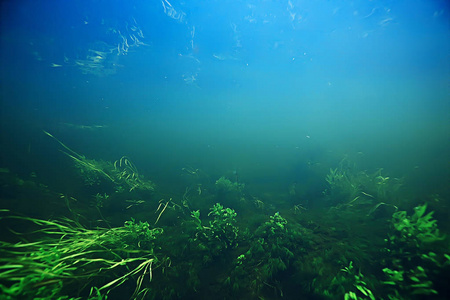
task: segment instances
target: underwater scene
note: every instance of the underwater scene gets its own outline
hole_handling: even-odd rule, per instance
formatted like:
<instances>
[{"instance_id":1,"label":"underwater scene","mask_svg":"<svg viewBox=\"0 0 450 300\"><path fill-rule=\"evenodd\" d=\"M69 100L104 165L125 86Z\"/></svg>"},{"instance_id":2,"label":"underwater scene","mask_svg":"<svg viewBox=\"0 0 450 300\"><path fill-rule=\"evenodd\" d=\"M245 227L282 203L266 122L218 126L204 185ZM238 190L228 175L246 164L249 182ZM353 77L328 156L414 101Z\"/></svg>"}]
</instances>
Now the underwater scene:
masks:
<instances>
[{"instance_id":1,"label":"underwater scene","mask_svg":"<svg viewBox=\"0 0 450 300\"><path fill-rule=\"evenodd\" d=\"M0 3L0 300L27 299L143 299L312 299L373 300L450 299L450 9L448 1L430 0L332 0L8 0Z\"/></svg>"}]
</instances>

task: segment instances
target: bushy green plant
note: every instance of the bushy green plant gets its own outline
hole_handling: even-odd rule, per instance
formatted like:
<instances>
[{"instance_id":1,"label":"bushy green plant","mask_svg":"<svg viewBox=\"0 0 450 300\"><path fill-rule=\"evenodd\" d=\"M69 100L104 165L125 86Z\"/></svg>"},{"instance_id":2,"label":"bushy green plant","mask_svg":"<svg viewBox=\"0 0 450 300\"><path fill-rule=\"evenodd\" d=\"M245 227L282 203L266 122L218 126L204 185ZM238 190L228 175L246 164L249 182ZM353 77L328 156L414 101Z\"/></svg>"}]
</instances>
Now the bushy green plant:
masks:
<instances>
[{"instance_id":1,"label":"bushy green plant","mask_svg":"<svg viewBox=\"0 0 450 300\"><path fill-rule=\"evenodd\" d=\"M236 225L236 218L237 214L232 208L225 208L217 202L210 210L209 216L213 218L210 222L208 226L203 225L199 211L194 211L191 213L196 229L196 237L192 240L200 243L197 245L204 250L207 250L208 255L216 256L222 252L223 250L233 248L237 246L239 229Z\"/></svg>"},{"instance_id":2,"label":"bushy green plant","mask_svg":"<svg viewBox=\"0 0 450 300\"><path fill-rule=\"evenodd\" d=\"M125 247L130 247L129 244L132 247L136 246L139 248L152 249L152 243L157 237L163 233L163 228L155 228L151 229L148 222L141 222L143 221L136 222L134 218L131 218L131 220L124 223L124 228L128 230L127 234L124 235Z\"/></svg>"},{"instance_id":3,"label":"bushy green plant","mask_svg":"<svg viewBox=\"0 0 450 300\"><path fill-rule=\"evenodd\" d=\"M426 213L427 207L427 203L414 208L414 215L408 216L406 211L399 211L393 214L391 222L393 231L386 240L387 244L386 252L389 254L390 260L386 260L386 266L383 270L386 279L382 282L388 286L392 297L396 297L396 295L428 295L437 294L433 284L433 279L429 276L434 272L430 271L441 266L440 260L435 253L427 250L428 245L445 239L439 232L437 226L437 222L433 217L433 211Z\"/></svg>"},{"instance_id":4,"label":"bushy green plant","mask_svg":"<svg viewBox=\"0 0 450 300\"><path fill-rule=\"evenodd\" d=\"M245 186L243 183L233 182L232 182L228 179L224 177L220 177L215 183L216 188L219 192L223 193L232 192L242 192Z\"/></svg>"},{"instance_id":5,"label":"bushy green plant","mask_svg":"<svg viewBox=\"0 0 450 300\"><path fill-rule=\"evenodd\" d=\"M415 246L420 247L424 243L430 243L444 239L445 237L440 235L439 230L437 227L437 221L433 218L434 210L425 215L427 204L425 203L414 208L414 214L409 217L406 211L399 211L393 214L392 221L392 225L397 231L395 235L391 236L391 240L397 239L401 242L415 244Z\"/></svg>"},{"instance_id":6,"label":"bushy green plant","mask_svg":"<svg viewBox=\"0 0 450 300\"><path fill-rule=\"evenodd\" d=\"M210 227L213 234L215 238L217 238L225 243L226 247L233 247L237 245L238 231L239 231L236 225L236 219L237 213L233 209L229 208L224 208L221 204L217 203L210 209L210 213L207 215L213 217L213 219L210 223Z\"/></svg>"},{"instance_id":7,"label":"bushy green plant","mask_svg":"<svg viewBox=\"0 0 450 300\"><path fill-rule=\"evenodd\" d=\"M245 288L250 289L253 297L258 298L264 287L271 286L278 290L275 278L278 274L288 268L294 258L294 251L299 245L293 241L297 236L296 232L288 232L287 224L287 220L281 216L278 211L265 222L256 230L254 239L250 244L249 249L236 258L233 265L235 266L227 283L231 285L235 291Z\"/></svg>"},{"instance_id":8,"label":"bushy green plant","mask_svg":"<svg viewBox=\"0 0 450 300\"><path fill-rule=\"evenodd\" d=\"M107 193L102 194L98 193L94 196L95 202L95 206L99 208L101 208L108 204L110 197Z\"/></svg>"},{"instance_id":9,"label":"bushy green plant","mask_svg":"<svg viewBox=\"0 0 450 300\"><path fill-rule=\"evenodd\" d=\"M333 295L335 296L344 294L344 300L375 300L375 297L369 285L369 282L361 272L359 269L358 272L353 265L353 261L350 261L349 266L342 268L338 274L334 277L328 289L324 291L324 294L329 296Z\"/></svg>"},{"instance_id":10,"label":"bushy green plant","mask_svg":"<svg viewBox=\"0 0 450 300\"><path fill-rule=\"evenodd\" d=\"M281 234L287 232L286 223L287 225L287 220L281 216L279 212L277 212L272 216L270 216L270 220L267 222L265 224L271 235L276 236L274 235Z\"/></svg>"}]
</instances>

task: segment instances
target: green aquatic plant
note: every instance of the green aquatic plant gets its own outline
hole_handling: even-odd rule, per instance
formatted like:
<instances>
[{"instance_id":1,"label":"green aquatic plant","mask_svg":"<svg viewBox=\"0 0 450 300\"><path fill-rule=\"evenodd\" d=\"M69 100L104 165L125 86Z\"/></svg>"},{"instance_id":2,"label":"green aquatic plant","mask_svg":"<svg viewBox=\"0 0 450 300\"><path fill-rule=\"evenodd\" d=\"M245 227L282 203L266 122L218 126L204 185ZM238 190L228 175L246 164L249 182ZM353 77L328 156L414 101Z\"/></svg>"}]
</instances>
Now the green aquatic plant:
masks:
<instances>
[{"instance_id":1,"label":"green aquatic plant","mask_svg":"<svg viewBox=\"0 0 450 300\"><path fill-rule=\"evenodd\" d=\"M134 190L153 191L155 187L154 183L146 179L141 175L138 172L137 168L128 157L124 156L113 163L108 161L89 159L84 156L79 154L71 149L55 137L44 130L44 133L58 142L66 151L61 151L72 159L76 168L86 184L91 186L94 185L99 185L102 181L102 179L106 179L114 184L118 192L126 191L130 192Z\"/></svg>"},{"instance_id":2,"label":"green aquatic plant","mask_svg":"<svg viewBox=\"0 0 450 300\"><path fill-rule=\"evenodd\" d=\"M416 266L415 268L404 270L401 268L398 270L387 268L383 268L383 271L386 277L386 280L382 282L386 285L392 286L394 290L394 294L398 294L399 289L404 293L406 292L412 295L429 295L438 294L438 292L434 289L432 280L428 276L427 271L421 266Z\"/></svg>"},{"instance_id":3,"label":"green aquatic plant","mask_svg":"<svg viewBox=\"0 0 450 300\"><path fill-rule=\"evenodd\" d=\"M233 264L234 268L231 273L225 284L231 286L234 292L238 293L244 289L250 289L253 298L262 297L261 294L265 288L273 289L276 293L283 294L282 287L278 282L277 277L280 273L288 269L295 258L294 252L298 254L302 251L298 248L302 248L300 233L296 231L288 231L288 221L278 212L273 215L269 216L269 220L260 225L249 243L249 247L247 251L243 252L235 258Z\"/></svg>"},{"instance_id":4,"label":"green aquatic plant","mask_svg":"<svg viewBox=\"0 0 450 300\"><path fill-rule=\"evenodd\" d=\"M323 294L329 296L334 295L332 296L343 295L344 300L374 300L376 299L372 291L369 280L361 273L361 270L355 268L352 261L350 261L349 265L345 267L341 268L340 272L332 279L331 283L327 289L323 291Z\"/></svg>"},{"instance_id":5,"label":"green aquatic plant","mask_svg":"<svg viewBox=\"0 0 450 300\"><path fill-rule=\"evenodd\" d=\"M446 254L440 255L428 250L430 245L443 240L445 236L441 235L437 226L437 222L433 217L434 211L426 213L427 207L427 203L414 207L414 213L410 216L404 211L399 211L394 213L391 221L393 231L386 240L387 244L386 252L389 254L390 259L386 262L387 266L383 270L386 279L382 283L389 287L391 297L394 297L399 294L405 295L429 295L438 294L433 283L436 271L444 265L443 261Z\"/></svg>"},{"instance_id":6,"label":"green aquatic plant","mask_svg":"<svg viewBox=\"0 0 450 300\"><path fill-rule=\"evenodd\" d=\"M242 192L245 186L245 184L236 182L233 182L228 179L224 177L220 177L215 183L216 188L219 192L223 193L232 192Z\"/></svg>"},{"instance_id":7,"label":"green aquatic plant","mask_svg":"<svg viewBox=\"0 0 450 300\"><path fill-rule=\"evenodd\" d=\"M145 180L143 176L139 174L137 169L133 162L128 158L128 157L124 156L118 160L114 162L114 171L111 173L114 175L115 181L121 185L127 186L130 192L136 189L141 190L145 190L154 191L154 185L150 180Z\"/></svg>"},{"instance_id":8,"label":"green aquatic plant","mask_svg":"<svg viewBox=\"0 0 450 300\"><path fill-rule=\"evenodd\" d=\"M80 172L84 179L87 184L92 185L99 183L99 176L103 176L114 182L114 178L113 178L103 169L109 169L107 166L109 162L99 162L94 160L88 159L84 156L79 154L71 149L51 134L45 131L43 132L50 137L58 142L67 152L63 151L62 152L72 159L74 160L75 166Z\"/></svg>"},{"instance_id":9,"label":"green aquatic plant","mask_svg":"<svg viewBox=\"0 0 450 300\"><path fill-rule=\"evenodd\" d=\"M396 209L396 206L391 203L400 196L399 192L403 180L382 175L382 167L373 173L358 170L356 164L351 164L345 157L339 164L339 168L331 169L325 178L328 187L324 192L327 201L331 204L333 209L347 209L352 207L358 209L362 209L366 210L370 207L373 208L366 213L369 215L373 213L379 208L384 208Z\"/></svg>"},{"instance_id":10,"label":"green aquatic plant","mask_svg":"<svg viewBox=\"0 0 450 300\"><path fill-rule=\"evenodd\" d=\"M345 172L340 170L338 170L338 168L333 169L331 167L330 170L325 179L330 186L332 188L336 188L339 184L340 186L341 182L345 179Z\"/></svg>"},{"instance_id":11,"label":"green aquatic plant","mask_svg":"<svg viewBox=\"0 0 450 300\"><path fill-rule=\"evenodd\" d=\"M95 200L95 206L99 208L105 207L104 206L108 201L110 197L107 193L102 194L98 193L94 196Z\"/></svg>"},{"instance_id":12,"label":"green aquatic plant","mask_svg":"<svg viewBox=\"0 0 450 300\"><path fill-rule=\"evenodd\" d=\"M212 216L213 220L210 223L210 227L212 232L215 237L225 242L226 247L235 247L237 244L238 233L239 231L236 225L236 219L237 213L233 209L229 208L224 208L221 204L217 203L210 209L208 216Z\"/></svg>"},{"instance_id":13,"label":"green aquatic plant","mask_svg":"<svg viewBox=\"0 0 450 300\"><path fill-rule=\"evenodd\" d=\"M200 218L200 211L198 210L191 212L191 216L193 220L195 225L195 229L198 231L202 231L203 229L202 222Z\"/></svg>"},{"instance_id":14,"label":"green aquatic plant","mask_svg":"<svg viewBox=\"0 0 450 300\"><path fill-rule=\"evenodd\" d=\"M391 236L391 241L397 239L401 242L414 244L418 247L424 243L429 243L442 240L446 237L440 234L437 225L437 221L433 218L434 210L425 215L427 204L425 203L414 208L414 214L409 217L406 211L399 211L394 213L392 217L392 225L397 231L396 235Z\"/></svg>"},{"instance_id":15,"label":"green aquatic plant","mask_svg":"<svg viewBox=\"0 0 450 300\"><path fill-rule=\"evenodd\" d=\"M330 196L331 204L340 204L348 202L357 197L359 192L360 192L359 185L354 174L348 173L340 167L334 169L330 169L329 173L326 175L325 179L328 184L328 189L324 193Z\"/></svg>"},{"instance_id":16,"label":"green aquatic plant","mask_svg":"<svg viewBox=\"0 0 450 300\"><path fill-rule=\"evenodd\" d=\"M136 222L134 218L130 218L132 219L124 223L124 228L128 229L127 235L124 235L125 247L130 247L133 243L137 243L138 248L145 249L151 249L153 245L152 246L152 242L159 236L163 233L163 228L151 228L148 222L141 222L143 221Z\"/></svg>"},{"instance_id":17,"label":"green aquatic plant","mask_svg":"<svg viewBox=\"0 0 450 300\"><path fill-rule=\"evenodd\" d=\"M213 256L216 256L226 249L235 248L238 244L238 236L239 230L236 224L236 218L237 214L232 208L224 208L221 204L217 203L210 209L208 216L214 218L209 221L208 226L203 225L199 211L193 211L191 214L196 230L195 238L193 240L201 243L199 246L205 250L208 250L209 254Z\"/></svg>"},{"instance_id":18,"label":"green aquatic plant","mask_svg":"<svg viewBox=\"0 0 450 300\"><path fill-rule=\"evenodd\" d=\"M358 273L353 266L352 261L351 261L348 267L341 269L344 273L347 273L353 286L354 291L347 291L344 296L344 300L364 300L366 299L375 300L375 297L372 292L368 285L368 283L366 279L359 269Z\"/></svg>"},{"instance_id":19,"label":"green aquatic plant","mask_svg":"<svg viewBox=\"0 0 450 300\"><path fill-rule=\"evenodd\" d=\"M98 286L90 291L90 298L100 299L100 295L107 295L113 290L132 278L136 278L134 296L143 295L149 290L143 284L144 278L152 279L152 268L158 260L153 253L154 246L153 242L163 231L159 229L150 229L147 223L137 223L133 220L126 223L126 226L108 229L104 228L88 229L77 222L66 219L58 221L50 221L32 218L11 216L2 218L14 219L20 221L29 222L39 229L26 235L30 238L35 234L39 237L33 242L20 242L16 243L0 242L0 290L6 299L68 299L67 294L80 293L87 294L86 288L94 281Z\"/></svg>"},{"instance_id":20,"label":"green aquatic plant","mask_svg":"<svg viewBox=\"0 0 450 300\"><path fill-rule=\"evenodd\" d=\"M281 216L279 212L277 212L272 216L270 216L270 220L264 224L266 225L269 231L270 235L275 235L286 232L287 230L286 226L287 222L287 220Z\"/></svg>"},{"instance_id":21,"label":"green aquatic plant","mask_svg":"<svg viewBox=\"0 0 450 300\"><path fill-rule=\"evenodd\" d=\"M375 178L377 186L378 195L383 198L387 197L386 196L386 190L389 185L390 181L390 177L384 177L380 175ZM380 172L381 174L381 171Z\"/></svg>"}]
</instances>

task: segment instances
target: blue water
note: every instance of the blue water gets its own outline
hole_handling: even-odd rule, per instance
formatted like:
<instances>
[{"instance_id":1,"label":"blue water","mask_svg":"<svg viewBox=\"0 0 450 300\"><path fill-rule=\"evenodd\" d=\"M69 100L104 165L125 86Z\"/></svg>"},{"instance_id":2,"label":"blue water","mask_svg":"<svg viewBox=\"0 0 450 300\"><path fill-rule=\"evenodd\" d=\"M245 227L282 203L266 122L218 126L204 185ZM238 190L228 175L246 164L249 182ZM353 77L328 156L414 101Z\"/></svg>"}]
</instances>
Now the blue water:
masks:
<instances>
[{"instance_id":1,"label":"blue water","mask_svg":"<svg viewBox=\"0 0 450 300\"><path fill-rule=\"evenodd\" d=\"M42 132L49 132L75 151L90 158L114 161L125 155L131 158L141 173L158 185L160 193L180 198L187 185L183 178L183 168L201 169L214 181L224 176L234 180L237 174L252 194L285 195L293 182L302 188L302 197L319 198L326 185L324 178L330 168L337 168L343 157L357 162L359 170L373 171L383 167L383 174L404 179L407 196L413 199L439 194L442 198L442 209L448 211L450 134L450 11L447 1L414 0L384 1L316 1L162 0L34 1L1 1L0 82L1 149L0 167L27 179L32 172L42 183L57 191L75 191L71 176L63 176L71 160L58 151L61 146ZM270 201L277 212L277 199Z\"/></svg>"},{"instance_id":2,"label":"blue water","mask_svg":"<svg viewBox=\"0 0 450 300\"><path fill-rule=\"evenodd\" d=\"M2 113L18 122L39 122L40 127L49 130L64 123L80 125L105 125L123 130L120 139L139 146L121 150L141 160L149 151L169 165L174 159L189 162L201 160L210 165L220 155L221 167L232 165L248 170L266 160L263 153L284 166L301 159L305 152L323 151L337 157L349 152L363 152L373 165L408 170L419 165L428 174L435 172L426 166L438 167L449 145L449 16L445 1L315 1L311 2L281 1L196 1L183 2L146 1L7 1L2 3Z\"/></svg>"}]
</instances>

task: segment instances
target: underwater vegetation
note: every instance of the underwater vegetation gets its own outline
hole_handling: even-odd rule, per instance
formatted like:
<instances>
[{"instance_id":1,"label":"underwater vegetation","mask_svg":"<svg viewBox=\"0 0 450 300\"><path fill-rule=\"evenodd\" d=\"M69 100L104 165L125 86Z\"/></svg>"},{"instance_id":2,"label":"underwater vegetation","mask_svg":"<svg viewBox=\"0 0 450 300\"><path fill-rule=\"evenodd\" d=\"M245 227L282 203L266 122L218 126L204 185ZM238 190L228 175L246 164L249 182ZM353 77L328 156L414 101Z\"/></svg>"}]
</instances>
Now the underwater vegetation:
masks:
<instances>
[{"instance_id":1,"label":"underwater vegetation","mask_svg":"<svg viewBox=\"0 0 450 300\"><path fill-rule=\"evenodd\" d=\"M46 186L26 184L8 171L1 173L3 186L18 189L33 188L33 194L52 198L54 213L51 218L26 216L8 207L0 210L0 223L5 232L0 243L0 299L346 299L398 299L446 299L450 292L447 282L450 274L449 237L440 231L438 220L433 216L445 200L409 199L404 190L403 180L390 177L382 168L372 172L362 170L345 158L321 177L325 191L316 199L310 199L307 203L293 197L289 190L290 183L286 183L286 193L277 195L252 190L249 184L233 181L223 176L214 176L193 167L183 167L184 185L165 190L143 176L130 158L124 156L113 162L86 158L71 149L49 133L44 132L63 148L63 152L73 164L74 178L83 184L83 189L69 196Z\"/></svg>"},{"instance_id":2,"label":"underwater vegetation","mask_svg":"<svg viewBox=\"0 0 450 300\"><path fill-rule=\"evenodd\" d=\"M77 153L68 147L48 132L44 131L44 133L58 142L67 152L63 151L62 152L72 159L81 177L87 185L100 185L103 180L108 180L114 184L117 191L122 191L126 189L130 192L135 189L146 190L150 191L154 189L154 184L150 181L144 179L142 175L139 174L137 169L130 159L124 156L114 162L115 163L99 160L89 159L84 156Z\"/></svg>"}]
</instances>

